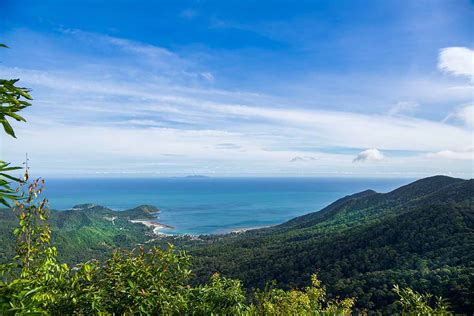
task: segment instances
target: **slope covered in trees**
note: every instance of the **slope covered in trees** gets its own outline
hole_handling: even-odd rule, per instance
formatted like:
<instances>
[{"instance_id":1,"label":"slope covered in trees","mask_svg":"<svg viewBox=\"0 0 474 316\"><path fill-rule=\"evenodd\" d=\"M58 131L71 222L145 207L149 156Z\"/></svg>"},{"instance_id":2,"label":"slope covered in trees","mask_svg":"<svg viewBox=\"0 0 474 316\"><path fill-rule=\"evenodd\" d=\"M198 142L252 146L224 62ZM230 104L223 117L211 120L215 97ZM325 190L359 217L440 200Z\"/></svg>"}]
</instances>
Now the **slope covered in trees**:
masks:
<instances>
[{"instance_id":1,"label":"slope covered in trees","mask_svg":"<svg viewBox=\"0 0 474 316\"><path fill-rule=\"evenodd\" d=\"M93 259L103 259L109 256L113 249L132 249L157 237L154 233L151 224L147 227L142 223L154 223L159 210L155 207L147 205L139 206L133 209L121 211L114 211L105 207L92 204L75 205L71 210L58 211L51 210L49 220L52 230L52 240L59 250L59 257L63 262L76 263ZM7 260L15 253L15 240L11 229L16 225L17 219L14 212L9 209L0 209L0 241L3 246L0 252L0 262Z\"/></svg>"},{"instance_id":2,"label":"slope covered in trees","mask_svg":"<svg viewBox=\"0 0 474 316\"><path fill-rule=\"evenodd\" d=\"M286 288L303 287L311 274L318 270L322 281L328 284L328 291L333 296L348 296L357 297L356 306L361 309L393 311L395 296L391 289L393 284L401 284L448 298L456 311L468 313L474 310L474 300L472 296L474 285L474 181L457 179L441 176L436 176L418 181L385 194L367 191L340 199L319 212L309 214L275 227L238 234L216 237L210 236L198 245L187 246L195 260L195 269L199 280L217 270L224 275L242 279L246 287L263 287L269 280L276 280L278 285Z\"/></svg>"}]
</instances>

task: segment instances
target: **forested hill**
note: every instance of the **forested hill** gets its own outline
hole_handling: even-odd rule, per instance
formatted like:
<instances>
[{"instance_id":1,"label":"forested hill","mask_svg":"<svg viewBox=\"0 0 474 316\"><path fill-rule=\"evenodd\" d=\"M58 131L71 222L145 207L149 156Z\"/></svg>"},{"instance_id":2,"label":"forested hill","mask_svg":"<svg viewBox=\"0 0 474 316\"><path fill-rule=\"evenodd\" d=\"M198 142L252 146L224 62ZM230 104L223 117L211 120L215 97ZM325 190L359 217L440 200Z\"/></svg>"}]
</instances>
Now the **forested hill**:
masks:
<instances>
[{"instance_id":1,"label":"forested hill","mask_svg":"<svg viewBox=\"0 0 474 316\"><path fill-rule=\"evenodd\" d=\"M306 284L310 274L317 271L332 295L357 297L357 307L390 312L395 298L391 290L393 284L399 284L446 297L450 300L455 311L469 313L474 311L474 181L440 176L420 180L385 194L367 191L342 198L320 211L296 218L275 227L226 236L208 237L200 244L189 247L194 259L198 279L203 279L212 272L218 271L225 275L242 279L247 287L263 287L269 280L276 280L278 285L284 287L301 287Z\"/></svg>"},{"instance_id":2,"label":"forested hill","mask_svg":"<svg viewBox=\"0 0 474 316\"><path fill-rule=\"evenodd\" d=\"M109 257L113 249L124 248L130 249L147 242L157 237L153 232L153 224L159 211L155 206L143 205L129 210L115 211L105 207L92 204L82 204L65 211L51 211L49 221L53 232L52 237L53 244L57 246L60 259L70 263L83 262L92 259L101 259ZM15 239L12 232L13 228L19 224L14 212L9 209L0 209L0 241L2 245L0 252L0 263L9 259L15 254Z\"/></svg>"},{"instance_id":3,"label":"forested hill","mask_svg":"<svg viewBox=\"0 0 474 316\"><path fill-rule=\"evenodd\" d=\"M450 202L458 203L468 200L472 200L474 192L474 180L465 180L441 176L435 176L416 181L410 184L403 186L388 193L378 193L372 190L368 190L345 197L333 203L320 211L301 216L279 226L279 228L287 229L308 226L313 226L323 221L327 224L343 217L345 225L355 220L358 224L361 218L383 216L387 215L387 211L394 211L394 213L399 213L416 207L440 204L444 204Z\"/></svg>"}]
</instances>

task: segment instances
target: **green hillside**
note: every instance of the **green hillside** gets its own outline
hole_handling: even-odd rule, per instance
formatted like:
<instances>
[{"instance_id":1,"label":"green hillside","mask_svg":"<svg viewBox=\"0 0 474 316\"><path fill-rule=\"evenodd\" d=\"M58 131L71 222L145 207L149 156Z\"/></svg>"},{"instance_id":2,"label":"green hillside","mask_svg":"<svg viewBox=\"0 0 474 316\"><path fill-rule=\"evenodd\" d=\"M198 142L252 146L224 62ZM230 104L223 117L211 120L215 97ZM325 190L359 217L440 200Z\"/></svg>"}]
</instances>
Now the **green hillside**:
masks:
<instances>
[{"instance_id":1,"label":"green hillside","mask_svg":"<svg viewBox=\"0 0 474 316\"><path fill-rule=\"evenodd\" d=\"M316 270L332 295L357 297L357 308L390 311L395 297L391 290L392 284L408 285L422 291L426 291L449 298L457 312L469 312L474 310L474 300L472 296L474 285L474 181L438 176L418 181L385 194L367 191L340 199L319 212L309 214L275 227L226 236L205 238L204 242L188 247L195 260L195 269L199 281L205 279L211 272L218 271L224 275L242 279L246 287L263 287L267 281L276 280L279 286L286 288L305 286L310 275Z\"/></svg>"},{"instance_id":2,"label":"green hillside","mask_svg":"<svg viewBox=\"0 0 474 316\"><path fill-rule=\"evenodd\" d=\"M157 237L150 228L136 221L154 221L159 211L155 206L143 205L126 211L114 211L104 207L91 204L76 205L71 210L59 211L52 210L49 222L52 227L52 242L57 246L60 260L75 263L94 258L101 259L108 257L113 249L122 248L130 249L153 239ZM0 240L4 246L0 253L0 261L10 259L14 252L14 237L11 229L16 226L18 221L13 212L8 209L1 209L0 214Z\"/></svg>"}]
</instances>

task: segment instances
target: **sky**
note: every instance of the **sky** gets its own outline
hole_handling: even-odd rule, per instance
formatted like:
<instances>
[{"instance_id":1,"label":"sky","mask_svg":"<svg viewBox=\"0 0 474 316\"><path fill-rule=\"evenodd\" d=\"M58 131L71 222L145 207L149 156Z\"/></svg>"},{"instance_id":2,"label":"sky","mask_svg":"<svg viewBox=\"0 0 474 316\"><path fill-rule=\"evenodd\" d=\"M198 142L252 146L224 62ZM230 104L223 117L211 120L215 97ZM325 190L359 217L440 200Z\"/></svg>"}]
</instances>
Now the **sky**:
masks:
<instances>
[{"instance_id":1,"label":"sky","mask_svg":"<svg viewBox=\"0 0 474 316\"><path fill-rule=\"evenodd\" d=\"M472 179L474 172L474 2L461 0L399 1L126 1L72 0L66 1L0 0L0 41L11 48L0 50L0 78L20 78L21 85L32 89L33 105L23 112L28 123L14 123L17 139L1 135L0 159L20 164L28 156L32 172L46 177L152 177L189 175L228 176L420 177L441 174Z\"/></svg>"}]
</instances>

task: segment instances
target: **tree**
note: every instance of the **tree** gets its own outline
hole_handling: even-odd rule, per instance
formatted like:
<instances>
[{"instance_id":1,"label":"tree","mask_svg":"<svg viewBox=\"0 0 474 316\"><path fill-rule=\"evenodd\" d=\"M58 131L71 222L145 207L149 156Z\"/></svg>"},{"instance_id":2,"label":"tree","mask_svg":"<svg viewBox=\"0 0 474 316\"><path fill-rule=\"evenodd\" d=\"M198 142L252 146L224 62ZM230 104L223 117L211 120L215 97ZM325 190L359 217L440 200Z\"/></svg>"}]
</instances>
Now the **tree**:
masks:
<instances>
[{"instance_id":1,"label":"tree","mask_svg":"<svg viewBox=\"0 0 474 316\"><path fill-rule=\"evenodd\" d=\"M293 290L285 291L281 289L274 288L263 291L257 291L255 295L256 299L255 305L249 306L249 311L256 315L312 315L317 314L340 315L350 315L355 301L352 297L341 300L337 299L333 300L328 300L326 296L326 290L315 273L311 277L311 286L306 287L304 291L298 290Z\"/></svg>"},{"instance_id":2,"label":"tree","mask_svg":"<svg viewBox=\"0 0 474 316\"><path fill-rule=\"evenodd\" d=\"M403 314L412 315L451 315L450 306L448 302L441 297L436 297L433 301L433 295L427 293L423 294L416 291L410 288L401 288L397 285L394 285L393 290L399 297L396 303L401 306Z\"/></svg>"}]
</instances>

